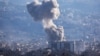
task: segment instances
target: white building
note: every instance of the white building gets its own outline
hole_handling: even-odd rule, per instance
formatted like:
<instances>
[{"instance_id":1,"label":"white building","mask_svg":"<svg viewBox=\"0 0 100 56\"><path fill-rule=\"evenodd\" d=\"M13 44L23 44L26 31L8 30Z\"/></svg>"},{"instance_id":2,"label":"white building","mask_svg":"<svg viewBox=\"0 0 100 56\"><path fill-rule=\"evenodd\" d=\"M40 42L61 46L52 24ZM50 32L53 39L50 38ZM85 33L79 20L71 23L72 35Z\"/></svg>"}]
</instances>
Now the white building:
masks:
<instances>
[{"instance_id":1,"label":"white building","mask_svg":"<svg viewBox=\"0 0 100 56\"><path fill-rule=\"evenodd\" d=\"M85 51L85 42L81 40L76 40L78 41L65 41L57 42L53 42L50 47L57 50L67 50L75 53L80 54L84 51Z\"/></svg>"}]
</instances>

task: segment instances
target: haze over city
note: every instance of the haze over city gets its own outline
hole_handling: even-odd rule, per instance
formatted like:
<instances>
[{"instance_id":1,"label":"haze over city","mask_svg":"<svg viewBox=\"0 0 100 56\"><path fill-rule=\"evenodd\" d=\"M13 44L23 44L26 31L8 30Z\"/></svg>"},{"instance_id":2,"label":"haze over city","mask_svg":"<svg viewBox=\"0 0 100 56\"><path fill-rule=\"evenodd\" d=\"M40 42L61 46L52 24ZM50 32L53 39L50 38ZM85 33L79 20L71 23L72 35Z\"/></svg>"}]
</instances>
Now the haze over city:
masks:
<instances>
[{"instance_id":1,"label":"haze over city","mask_svg":"<svg viewBox=\"0 0 100 56\"><path fill-rule=\"evenodd\" d=\"M18 46L18 48L19 48L23 47L22 50L24 51L26 48L29 51L36 50L40 48L47 48L49 44L48 42L52 40L59 40L64 42L61 43L65 43L64 41L67 41L73 45L74 41L76 41L75 43L79 42L77 41L81 42L82 45L83 41L85 44L89 43L88 45L93 47L95 46L90 45L90 43L94 44L94 42L99 43L100 41L100 7L100 1L98 0L94 1L96 0L54 0L57 1L52 6L46 2L41 2L45 0L40 0L38 1L42 3L42 4L35 3L35 5L40 6L34 10L30 11L29 7L26 6L34 1L32 0L0 0L0 42L1 46L0 47L6 47L7 44L7 48L9 48L13 50L18 49L14 46ZM52 10L52 14L51 11L49 12L49 9L46 8L54 8L50 10ZM35 11L35 13L31 14L32 11ZM56 38L51 38L49 37L54 37ZM54 2L53 0L52 4ZM55 43L56 44L60 42ZM4 43L4 45L1 44ZM57 18L56 20L54 19ZM62 48L61 45L60 47ZM45 7L46 9L44 9Z\"/></svg>"}]
</instances>

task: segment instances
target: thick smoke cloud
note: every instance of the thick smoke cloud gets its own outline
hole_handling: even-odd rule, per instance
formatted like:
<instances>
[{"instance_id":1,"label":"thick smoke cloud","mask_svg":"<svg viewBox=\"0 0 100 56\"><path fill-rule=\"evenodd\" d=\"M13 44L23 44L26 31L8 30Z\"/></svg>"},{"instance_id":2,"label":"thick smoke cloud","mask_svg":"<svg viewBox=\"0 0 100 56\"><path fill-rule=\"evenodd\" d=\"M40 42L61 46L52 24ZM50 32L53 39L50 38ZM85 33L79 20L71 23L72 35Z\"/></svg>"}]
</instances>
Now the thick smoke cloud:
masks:
<instances>
[{"instance_id":1,"label":"thick smoke cloud","mask_svg":"<svg viewBox=\"0 0 100 56\"><path fill-rule=\"evenodd\" d=\"M44 19L57 19L60 14L59 9L58 10L59 5L58 5L56 0L44 1L40 2L37 0L35 0L35 1L27 5L28 10L32 17L33 17L35 21L40 21Z\"/></svg>"},{"instance_id":2,"label":"thick smoke cloud","mask_svg":"<svg viewBox=\"0 0 100 56\"><path fill-rule=\"evenodd\" d=\"M49 42L56 41L60 41L64 40L64 30L62 26L61 27L57 27L53 22L53 20L57 19L58 18L60 14L59 5L57 2L57 0L45 0L41 2L40 2L37 0L34 1L34 2L27 4L27 7L28 11L32 17L33 17L34 21L41 21L43 24L43 26L49 38L48 37L49 41L48 39Z\"/></svg>"}]
</instances>

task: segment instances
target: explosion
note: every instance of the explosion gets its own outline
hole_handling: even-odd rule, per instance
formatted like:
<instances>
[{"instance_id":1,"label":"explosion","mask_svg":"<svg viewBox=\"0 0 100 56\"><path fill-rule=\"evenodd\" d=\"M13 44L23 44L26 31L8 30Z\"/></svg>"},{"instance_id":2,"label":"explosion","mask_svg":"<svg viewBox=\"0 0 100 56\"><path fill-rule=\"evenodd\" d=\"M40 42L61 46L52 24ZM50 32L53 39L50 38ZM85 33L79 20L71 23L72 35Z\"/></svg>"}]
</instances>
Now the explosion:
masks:
<instances>
[{"instance_id":1,"label":"explosion","mask_svg":"<svg viewBox=\"0 0 100 56\"><path fill-rule=\"evenodd\" d=\"M64 30L62 26L61 27L57 27L53 22L53 20L59 19L58 18L60 15L59 5L57 1L58 0L44 0L41 2L37 0L36 0L31 3L27 4L27 7L28 11L33 18L35 22L36 21L42 22L44 28L46 33L47 33L47 34L49 38L48 39L49 43L51 43L57 41L63 41L64 39Z\"/></svg>"}]
</instances>

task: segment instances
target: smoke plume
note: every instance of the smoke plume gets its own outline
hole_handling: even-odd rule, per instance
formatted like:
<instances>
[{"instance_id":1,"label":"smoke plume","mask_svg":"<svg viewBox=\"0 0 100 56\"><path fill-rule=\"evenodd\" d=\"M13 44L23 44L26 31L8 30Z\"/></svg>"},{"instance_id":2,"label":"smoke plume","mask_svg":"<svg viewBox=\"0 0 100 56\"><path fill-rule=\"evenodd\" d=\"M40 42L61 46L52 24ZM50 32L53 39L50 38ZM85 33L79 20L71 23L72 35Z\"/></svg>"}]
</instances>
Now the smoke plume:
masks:
<instances>
[{"instance_id":1,"label":"smoke plume","mask_svg":"<svg viewBox=\"0 0 100 56\"><path fill-rule=\"evenodd\" d=\"M34 21L38 21L42 22L44 28L49 38L48 37L49 41L48 39L49 42L56 41L63 41L64 39L64 30L62 26L61 27L57 27L53 22L53 20L59 19L58 18L60 14L59 5L57 2L57 0L45 0L41 2L37 0L36 0L31 3L27 4L27 7L28 11L32 17L33 17Z\"/></svg>"}]
</instances>

